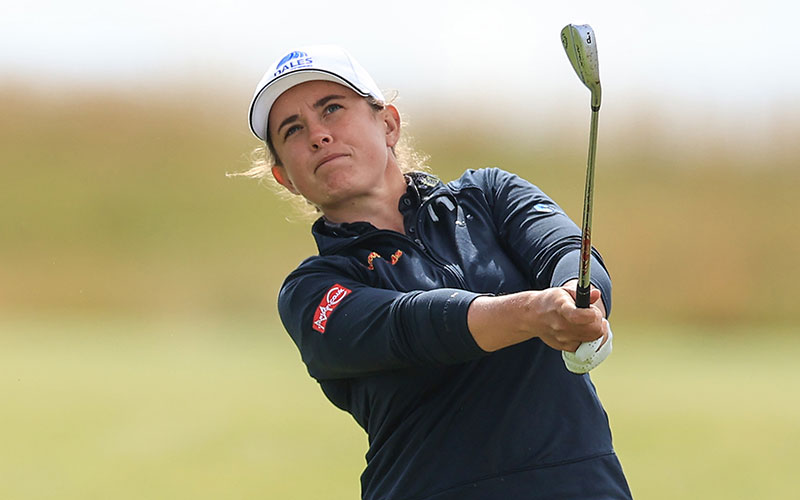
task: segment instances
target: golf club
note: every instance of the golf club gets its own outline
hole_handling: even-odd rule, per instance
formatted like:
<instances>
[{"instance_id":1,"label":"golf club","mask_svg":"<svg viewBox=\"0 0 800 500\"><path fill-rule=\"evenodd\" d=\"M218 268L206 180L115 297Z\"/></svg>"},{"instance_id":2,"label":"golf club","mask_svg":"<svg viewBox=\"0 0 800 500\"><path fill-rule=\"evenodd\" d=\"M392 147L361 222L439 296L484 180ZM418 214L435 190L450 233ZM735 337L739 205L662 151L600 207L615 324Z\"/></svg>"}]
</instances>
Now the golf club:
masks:
<instances>
[{"instance_id":1,"label":"golf club","mask_svg":"<svg viewBox=\"0 0 800 500\"><path fill-rule=\"evenodd\" d=\"M601 103L601 90L596 42L595 36L591 26L569 24L561 30L561 40L571 64L576 73L585 86L591 91L591 120L583 212L579 276L576 293L576 306L580 308L589 308L590 295L591 224L592 220L593 193L595 158L599 110Z\"/></svg>"},{"instance_id":2,"label":"golf club","mask_svg":"<svg viewBox=\"0 0 800 500\"><path fill-rule=\"evenodd\" d=\"M588 308L590 304L591 224L592 220L594 172L599 111L601 102L601 88L595 35L590 25L569 25L564 27L561 32L561 41L574 70L583 83L591 91L591 119L589 145L583 212L579 277L576 289L576 306L580 308ZM568 370L577 374L584 374L599 365L611 352L613 335L609 326L606 340L602 337L590 342L583 342L574 353L562 350L562 357Z\"/></svg>"}]
</instances>

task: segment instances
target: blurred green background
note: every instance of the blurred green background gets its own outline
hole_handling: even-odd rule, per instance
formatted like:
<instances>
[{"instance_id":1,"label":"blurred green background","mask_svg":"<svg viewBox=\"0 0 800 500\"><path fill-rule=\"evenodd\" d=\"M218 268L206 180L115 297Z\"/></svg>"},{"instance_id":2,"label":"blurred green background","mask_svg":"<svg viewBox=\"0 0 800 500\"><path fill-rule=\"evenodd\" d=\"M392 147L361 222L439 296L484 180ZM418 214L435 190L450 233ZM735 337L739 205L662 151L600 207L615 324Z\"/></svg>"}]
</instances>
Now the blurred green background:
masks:
<instances>
[{"instance_id":1,"label":"blurred green background","mask_svg":"<svg viewBox=\"0 0 800 500\"><path fill-rule=\"evenodd\" d=\"M46 89L10 83L0 87L3 117L0 123L0 427L0 499L76 498L356 498L367 438L350 417L332 407L306 373L297 352L277 320L275 302L281 279L314 249L307 224L263 184L224 175L248 169L248 154L256 145L243 120L248 96L221 94L214 88L104 91L82 86ZM793 216L800 211L796 112L777 114L767 137L752 139L745 123L724 134L701 123L681 126L682 136L643 99L616 113L613 127L601 121L593 241L603 254L614 278L615 355L592 375L608 410L619 453L636 498L791 498L796 492L794 465L800 462L800 403L795 390L800 380L793 366L800 343L795 320L798 298L800 236ZM557 200L576 221L580 219L589 114L535 116L506 128L468 110L446 112L421 105L411 109L408 130L436 173L448 181L467 168L497 165L528 178Z\"/></svg>"}]
</instances>

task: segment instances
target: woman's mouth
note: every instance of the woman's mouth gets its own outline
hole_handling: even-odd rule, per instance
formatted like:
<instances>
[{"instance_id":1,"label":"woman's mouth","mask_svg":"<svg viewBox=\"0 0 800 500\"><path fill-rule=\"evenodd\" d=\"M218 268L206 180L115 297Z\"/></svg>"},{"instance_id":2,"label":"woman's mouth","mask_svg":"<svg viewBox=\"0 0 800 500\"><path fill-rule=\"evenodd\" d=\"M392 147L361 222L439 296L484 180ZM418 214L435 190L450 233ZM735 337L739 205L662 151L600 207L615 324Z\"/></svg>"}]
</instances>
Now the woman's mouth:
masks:
<instances>
[{"instance_id":1,"label":"woman's mouth","mask_svg":"<svg viewBox=\"0 0 800 500\"><path fill-rule=\"evenodd\" d=\"M333 153L335 154L330 154L323 157L319 163L317 165L314 171L316 172L319 168L328 163L338 158L346 156L345 154L337 153Z\"/></svg>"}]
</instances>

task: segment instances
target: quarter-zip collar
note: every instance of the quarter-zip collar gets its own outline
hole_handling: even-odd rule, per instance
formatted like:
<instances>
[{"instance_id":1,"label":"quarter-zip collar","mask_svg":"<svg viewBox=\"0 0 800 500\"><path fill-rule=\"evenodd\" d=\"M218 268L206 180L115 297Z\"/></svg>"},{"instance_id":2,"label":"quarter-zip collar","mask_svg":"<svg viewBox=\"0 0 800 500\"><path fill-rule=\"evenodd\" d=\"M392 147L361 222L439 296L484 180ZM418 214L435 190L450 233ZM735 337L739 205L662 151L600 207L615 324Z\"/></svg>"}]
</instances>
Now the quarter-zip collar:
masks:
<instances>
[{"instance_id":1,"label":"quarter-zip collar","mask_svg":"<svg viewBox=\"0 0 800 500\"><path fill-rule=\"evenodd\" d=\"M365 221L334 223L321 216L312 226L312 234L315 239L320 255L330 254L352 243L361 237L380 230L370 223ZM406 230L416 224L416 216L422 203L433 195L439 189L443 188L443 183L436 176L422 172L412 172L404 175L407 185L407 189L398 202L398 209L403 216Z\"/></svg>"}]
</instances>

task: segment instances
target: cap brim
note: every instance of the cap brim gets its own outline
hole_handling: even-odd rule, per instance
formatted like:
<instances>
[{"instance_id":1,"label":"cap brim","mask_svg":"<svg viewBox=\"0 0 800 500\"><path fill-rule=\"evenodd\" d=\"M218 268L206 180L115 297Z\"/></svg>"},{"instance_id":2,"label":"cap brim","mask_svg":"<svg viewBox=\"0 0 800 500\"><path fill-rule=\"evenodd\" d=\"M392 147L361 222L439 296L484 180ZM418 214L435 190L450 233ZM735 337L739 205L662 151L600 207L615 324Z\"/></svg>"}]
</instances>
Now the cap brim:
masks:
<instances>
[{"instance_id":1,"label":"cap brim","mask_svg":"<svg viewBox=\"0 0 800 500\"><path fill-rule=\"evenodd\" d=\"M250 107L249 119L251 131L261 140L266 141L268 134L268 119L271 108L277 99L286 91L295 86L305 82L322 80L337 83L347 87L364 97L371 94L360 89L350 82L332 73L316 69L300 69L282 75L266 84L255 96Z\"/></svg>"}]
</instances>

